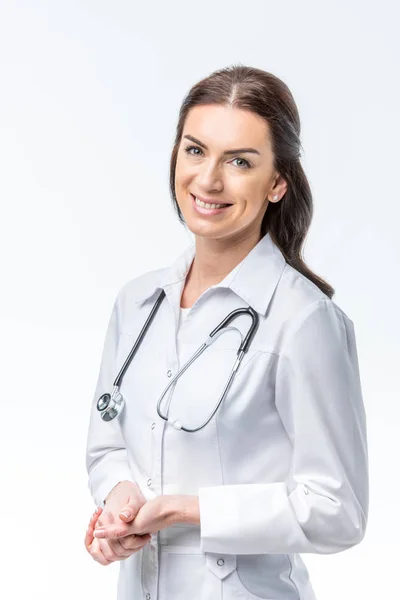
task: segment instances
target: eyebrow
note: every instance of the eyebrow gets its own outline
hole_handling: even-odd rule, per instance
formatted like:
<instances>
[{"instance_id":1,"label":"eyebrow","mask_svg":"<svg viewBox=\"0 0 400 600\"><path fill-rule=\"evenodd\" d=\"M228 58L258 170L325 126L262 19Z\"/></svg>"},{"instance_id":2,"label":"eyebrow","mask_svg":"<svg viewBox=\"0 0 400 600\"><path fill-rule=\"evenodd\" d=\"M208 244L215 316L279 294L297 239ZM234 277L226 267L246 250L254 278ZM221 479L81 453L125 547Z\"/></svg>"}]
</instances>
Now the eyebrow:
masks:
<instances>
[{"instance_id":1,"label":"eyebrow","mask_svg":"<svg viewBox=\"0 0 400 600\"><path fill-rule=\"evenodd\" d=\"M222 154L227 155L228 155L240 153L253 153L259 155L260 155L260 152L253 148L240 148L238 149L227 150ZM208 147L203 143L194 137L188 134L183 137L186 138L197 144L206 150L208 150Z\"/></svg>"}]
</instances>

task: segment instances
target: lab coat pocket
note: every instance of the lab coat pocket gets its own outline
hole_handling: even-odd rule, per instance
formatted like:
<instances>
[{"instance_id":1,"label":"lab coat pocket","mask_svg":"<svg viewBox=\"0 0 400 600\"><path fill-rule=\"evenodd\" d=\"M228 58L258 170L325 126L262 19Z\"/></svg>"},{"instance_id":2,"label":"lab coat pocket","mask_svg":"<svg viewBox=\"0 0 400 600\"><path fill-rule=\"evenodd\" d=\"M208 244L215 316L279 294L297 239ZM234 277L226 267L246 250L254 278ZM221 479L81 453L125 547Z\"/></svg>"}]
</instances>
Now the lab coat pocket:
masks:
<instances>
[{"instance_id":1,"label":"lab coat pocket","mask_svg":"<svg viewBox=\"0 0 400 600\"><path fill-rule=\"evenodd\" d=\"M299 596L297 589L290 578L291 564L286 555L282 554L267 554L263 555L236 555L236 568L224 582L223 599L252 600L298 600Z\"/></svg>"},{"instance_id":2,"label":"lab coat pocket","mask_svg":"<svg viewBox=\"0 0 400 600\"><path fill-rule=\"evenodd\" d=\"M257 596L244 586L238 575L237 566L237 555L206 552L206 562L208 569L215 577L221 581L221 592L223 600L265 600L268 596Z\"/></svg>"},{"instance_id":3,"label":"lab coat pocket","mask_svg":"<svg viewBox=\"0 0 400 600\"><path fill-rule=\"evenodd\" d=\"M213 576L212 573L207 571L206 564L206 557L204 553L193 551L189 548L182 552L182 546L169 546L168 549L161 548L161 554L159 584L159 600L165 600L180 599L185 600L189 599L196 600L222 600L221 585L220 580Z\"/></svg>"}]
</instances>

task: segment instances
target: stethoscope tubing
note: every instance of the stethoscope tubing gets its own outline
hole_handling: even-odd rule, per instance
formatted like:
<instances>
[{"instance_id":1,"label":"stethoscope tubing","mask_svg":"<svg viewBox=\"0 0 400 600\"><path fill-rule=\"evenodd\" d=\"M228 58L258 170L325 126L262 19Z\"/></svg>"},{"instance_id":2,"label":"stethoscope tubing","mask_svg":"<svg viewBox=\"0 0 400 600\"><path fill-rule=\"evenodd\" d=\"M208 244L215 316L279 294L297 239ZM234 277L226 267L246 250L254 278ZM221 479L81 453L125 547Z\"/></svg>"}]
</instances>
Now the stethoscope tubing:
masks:
<instances>
[{"instance_id":1,"label":"stethoscope tubing","mask_svg":"<svg viewBox=\"0 0 400 600\"><path fill-rule=\"evenodd\" d=\"M165 296L165 292L166 291L162 290L155 303L142 328L136 341L119 372L114 382L113 386L119 388L122 382L124 376L146 333L149 327Z\"/></svg>"},{"instance_id":2,"label":"stethoscope tubing","mask_svg":"<svg viewBox=\"0 0 400 600\"><path fill-rule=\"evenodd\" d=\"M235 309L224 318L219 325L212 330L207 339L197 350L194 354L176 374L166 387L157 403L157 413L164 420L168 422L176 429L191 433L199 431L206 426L213 417L226 396L244 355L247 351L257 330L259 323L259 318L257 313L251 306ZM239 332L242 340L237 351L237 356L231 372L220 397L213 411L203 424L195 428L184 427L180 421L162 413L161 408L162 401L168 391L197 358L227 329L233 329ZM101 416L104 421L110 421L123 411L124 400L119 390L124 376L163 300L166 292L162 290L150 312L130 352L115 379L111 395L107 393L102 395L97 402L97 410L101 411ZM248 314L251 318L252 322L244 338L239 330L235 327L229 327L230 322L242 314ZM171 401L170 397L168 405L168 414Z\"/></svg>"}]
</instances>

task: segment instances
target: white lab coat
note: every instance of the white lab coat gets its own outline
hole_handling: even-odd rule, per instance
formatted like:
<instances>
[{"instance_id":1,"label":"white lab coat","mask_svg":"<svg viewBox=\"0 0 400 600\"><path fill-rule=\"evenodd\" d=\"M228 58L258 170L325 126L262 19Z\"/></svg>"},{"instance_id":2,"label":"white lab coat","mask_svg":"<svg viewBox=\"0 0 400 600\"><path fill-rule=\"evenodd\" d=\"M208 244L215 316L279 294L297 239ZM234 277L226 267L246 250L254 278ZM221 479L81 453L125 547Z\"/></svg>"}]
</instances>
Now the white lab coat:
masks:
<instances>
[{"instance_id":1,"label":"white lab coat","mask_svg":"<svg viewBox=\"0 0 400 600\"><path fill-rule=\"evenodd\" d=\"M315 285L285 262L282 254L267 234L219 284L211 286L197 299L179 333L179 357L177 353L177 328L181 295L187 273L195 253L194 243L170 267L151 271L126 283L118 294L110 320L90 417L87 448L89 487L95 503L100 506L111 489L121 480L136 481L147 500L162 494L199 495L201 526L178 524L153 534L151 544L120 563L117 600L311 600L315 598L301 553L335 553L359 544L365 533L368 511L368 466L366 428L353 321ZM250 304L259 314L259 326L224 402L208 425L196 434L176 430L157 415L156 403L170 379L230 311ZM239 332L229 330L204 352L174 385L171 400L164 398L163 408L189 428L198 426L211 414L233 365L240 340ZM95 404L100 395L112 389L113 382L162 288L167 293L120 387L127 403L121 415L110 422L103 422ZM252 320L242 314L231 323L245 335Z\"/></svg>"}]
</instances>

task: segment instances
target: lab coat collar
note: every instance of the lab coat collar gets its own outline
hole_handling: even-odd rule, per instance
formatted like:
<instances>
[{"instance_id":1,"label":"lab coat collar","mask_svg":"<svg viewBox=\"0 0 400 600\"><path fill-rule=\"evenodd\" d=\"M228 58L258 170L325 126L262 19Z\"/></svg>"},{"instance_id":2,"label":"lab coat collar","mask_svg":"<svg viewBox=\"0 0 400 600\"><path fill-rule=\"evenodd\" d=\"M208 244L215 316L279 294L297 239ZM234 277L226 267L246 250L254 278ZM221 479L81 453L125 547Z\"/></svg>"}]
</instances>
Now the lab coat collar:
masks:
<instances>
[{"instance_id":1,"label":"lab coat collar","mask_svg":"<svg viewBox=\"0 0 400 600\"><path fill-rule=\"evenodd\" d=\"M282 275L286 262L280 250L273 242L268 232L234 269L220 282L212 287L217 288L229 288L233 291L245 302L260 314L265 314L276 287ZM135 296L135 302L145 301L163 288L166 292L168 287L178 283L182 284L189 270L195 255L195 243L192 243L174 262L171 266L154 272L155 277L149 277L144 279Z\"/></svg>"}]
</instances>

